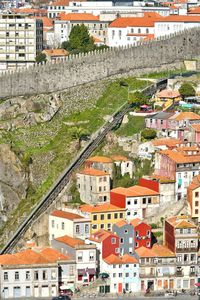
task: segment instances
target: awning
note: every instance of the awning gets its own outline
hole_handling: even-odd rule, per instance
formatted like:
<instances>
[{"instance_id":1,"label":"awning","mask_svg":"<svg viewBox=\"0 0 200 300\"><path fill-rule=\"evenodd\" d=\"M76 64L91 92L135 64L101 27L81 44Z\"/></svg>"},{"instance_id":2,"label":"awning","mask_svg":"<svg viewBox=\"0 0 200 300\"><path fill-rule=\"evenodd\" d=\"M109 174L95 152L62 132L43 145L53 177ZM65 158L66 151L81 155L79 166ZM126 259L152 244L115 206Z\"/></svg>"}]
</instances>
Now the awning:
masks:
<instances>
[{"instance_id":1,"label":"awning","mask_svg":"<svg viewBox=\"0 0 200 300\"><path fill-rule=\"evenodd\" d=\"M199 283L195 283L195 286L200 287L200 281Z\"/></svg>"},{"instance_id":2,"label":"awning","mask_svg":"<svg viewBox=\"0 0 200 300\"><path fill-rule=\"evenodd\" d=\"M96 274L96 270L93 268L90 268L86 269L86 270L89 275L95 275Z\"/></svg>"},{"instance_id":3,"label":"awning","mask_svg":"<svg viewBox=\"0 0 200 300\"><path fill-rule=\"evenodd\" d=\"M86 275L86 270L84 269L78 269L78 275Z\"/></svg>"}]
</instances>

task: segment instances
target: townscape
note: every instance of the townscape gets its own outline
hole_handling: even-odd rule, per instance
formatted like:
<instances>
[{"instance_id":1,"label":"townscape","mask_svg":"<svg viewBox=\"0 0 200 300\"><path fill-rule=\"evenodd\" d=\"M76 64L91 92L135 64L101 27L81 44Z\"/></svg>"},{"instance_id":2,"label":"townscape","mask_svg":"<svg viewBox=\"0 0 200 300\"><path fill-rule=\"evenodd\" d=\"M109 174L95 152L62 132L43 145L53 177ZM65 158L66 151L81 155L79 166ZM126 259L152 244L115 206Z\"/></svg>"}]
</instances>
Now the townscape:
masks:
<instances>
[{"instance_id":1,"label":"townscape","mask_svg":"<svg viewBox=\"0 0 200 300\"><path fill-rule=\"evenodd\" d=\"M200 96L199 49L200 6L198 0L150 1L103 1L67 0L43 1L5 0L0 2L0 207L0 240L1 244L0 265L0 299L15 299L43 298L67 300L71 298L96 297L155 297L162 298L182 294L192 298L200 295Z\"/></svg>"}]
</instances>

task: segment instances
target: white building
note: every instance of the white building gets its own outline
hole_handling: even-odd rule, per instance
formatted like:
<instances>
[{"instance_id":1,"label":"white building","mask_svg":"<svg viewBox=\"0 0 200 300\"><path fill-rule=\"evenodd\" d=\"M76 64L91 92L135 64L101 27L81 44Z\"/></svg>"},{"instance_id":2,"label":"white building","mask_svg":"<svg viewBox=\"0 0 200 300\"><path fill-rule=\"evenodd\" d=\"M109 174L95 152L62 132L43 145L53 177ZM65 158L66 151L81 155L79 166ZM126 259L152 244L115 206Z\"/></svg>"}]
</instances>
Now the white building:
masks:
<instances>
[{"instance_id":1,"label":"white building","mask_svg":"<svg viewBox=\"0 0 200 300\"><path fill-rule=\"evenodd\" d=\"M124 46L137 44L137 42L148 40L154 38L154 25L156 21L156 20L160 20L162 17L156 13L152 12L148 13L144 13L144 15L139 17L122 17L118 18L111 23L108 28L108 45L112 47Z\"/></svg>"},{"instance_id":2,"label":"white building","mask_svg":"<svg viewBox=\"0 0 200 300\"><path fill-rule=\"evenodd\" d=\"M163 36L171 34L176 33L183 30L188 29L195 27L199 27L200 25L200 18L199 16L177 15L170 15L155 22L155 37Z\"/></svg>"},{"instance_id":3,"label":"white building","mask_svg":"<svg viewBox=\"0 0 200 300\"><path fill-rule=\"evenodd\" d=\"M44 297L48 297L57 296L59 287L58 285L59 281L59 260L67 261L70 259L61 253L53 249L49 248L44 249L28 250L13 254L5 254L0 256L0 283L1 291L0 293L1 299L9 298L12 299L23 297L24 298L35 297L39 298Z\"/></svg>"},{"instance_id":4,"label":"white building","mask_svg":"<svg viewBox=\"0 0 200 300\"><path fill-rule=\"evenodd\" d=\"M32 64L35 62L35 58L38 52L42 51L43 43L43 25L42 20L32 18L21 15L4 14L0 16L0 70L13 69L27 66Z\"/></svg>"},{"instance_id":5,"label":"white building","mask_svg":"<svg viewBox=\"0 0 200 300\"><path fill-rule=\"evenodd\" d=\"M59 0L51 3L48 7L48 17L52 18L56 18L61 12L70 13L89 13L97 16L101 16L101 20L112 21L119 15L125 17L129 16L140 15L145 12L154 12L158 13L163 16L168 16L170 12L170 8L163 6L145 6L145 2L139 2L138 6L138 1L134 2L132 6L120 5L116 5L111 1L77 1Z\"/></svg>"},{"instance_id":6,"label":"white building","mask_svg":"<svg viewBox=\"0 0 200 300\"><path fill-rule=\"evenodd\" d=\"M49 219L49 239L50 243L55 238L60 237L66 235L73 237L84 239L90 235L90 223L91 223L90 219L87 219L77 214L72 213L67 211L55 210L50 214Z\"/></svg>"},{"instance_id":7,"label":"white building","mask_svg":"<svg viewBox=\"0 0 200 300\"><path fill-rule=\"evenodd\" d=\"M102 273L107 273L109 274L109 278L110 292L115 294L117 293L121 293L125 290L127 292L131 291L132 292L139 292L140 290L139 264L138 260L134 257L127 254L121 257L112 254L104 259L103 258L102 265Z\"/></svg>"}]
</instances>

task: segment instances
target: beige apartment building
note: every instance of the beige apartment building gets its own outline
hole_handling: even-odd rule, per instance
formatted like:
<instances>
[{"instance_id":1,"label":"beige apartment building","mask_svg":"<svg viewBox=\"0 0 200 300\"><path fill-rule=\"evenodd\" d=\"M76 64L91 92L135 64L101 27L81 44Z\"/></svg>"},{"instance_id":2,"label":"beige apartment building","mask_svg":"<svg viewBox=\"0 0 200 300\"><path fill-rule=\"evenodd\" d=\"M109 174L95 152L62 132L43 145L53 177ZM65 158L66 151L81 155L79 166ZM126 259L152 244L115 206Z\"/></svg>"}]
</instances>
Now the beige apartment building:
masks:
<instances>
[{"instance_id":1,"label":"beige apartment building","mask_svg":"<svg viewBox=\"0 0 200 300\"><path fill-rule=\"evenodd\" d=\"M38 52L42 51L43 41L43 25L42 20L36 19L31 18L23 15L7 14L2 14L0 17L0 70L15 69L31 65L35 62L35 58Z\"/></svg>"},{"instance_id":2,"label":"beige apartment building","mask_svg":"<svg viewBox=\"0 0 200 300\"><path fill-rule=\"evenodd\" d=\"M187 199L189 204L191 216L192 218L196 218L200 224L200 175L198 175L194 177L193 180L189 186L188 185L187 192Z\"/></svg>"},{"instance_id":3,"label":"beige apartment building","mask_svg":"<svg viewBox=\"0 0 200 300\"><path fill-rule=\"evenodd\" d=\"M92 203L105 202L110 200L110 174L107 172L100 170L89 168L87 168L77 173L77 184L80 195L80 198L83 202L88 203Z\"/></svg>"}]
</instances>

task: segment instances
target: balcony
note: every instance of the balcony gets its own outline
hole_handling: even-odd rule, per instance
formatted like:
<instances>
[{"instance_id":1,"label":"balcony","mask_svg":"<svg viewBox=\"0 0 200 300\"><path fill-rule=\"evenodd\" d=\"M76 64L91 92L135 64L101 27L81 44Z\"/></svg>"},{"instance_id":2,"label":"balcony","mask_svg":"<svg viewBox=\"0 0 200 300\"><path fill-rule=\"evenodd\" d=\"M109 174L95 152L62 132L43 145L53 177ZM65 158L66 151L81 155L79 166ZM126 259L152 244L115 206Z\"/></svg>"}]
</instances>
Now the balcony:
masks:
<instances>
[{"instance_id":1,"label":"balcony","mask_svg":"<svg viewBox=\"0 0 200 300\"><path fill-rule=\"evenodd\" d=\"M191 247L189 248L176 248L176 253L192 253L190 252L194 253L192 252L198 252L198 247Z\"/></svg>"},{"instance_id":2,"label":"balcony","mask_svg":"<svg viewBox=\"0 0 200 300\"><path fill-rule=\"evenodd\" d=\"M178 277L182 277L183 275L183 271L176 271L175 275Z\"/></svg>"},{"instance_id":3,"label":"balcony","mask_svg":"<svg viewBox=\"0 0 200 300\"><path fill-rule=\"evenodd\" d=\"M158 276L154 273L150 273L146 274L145 273L141 273L139 274L140 278L154 278Z\"/></svg>"}]
</instances>

